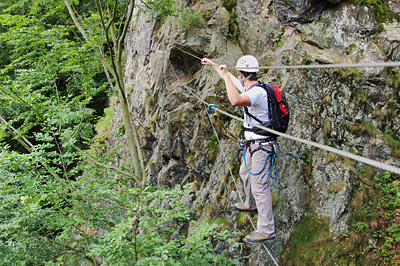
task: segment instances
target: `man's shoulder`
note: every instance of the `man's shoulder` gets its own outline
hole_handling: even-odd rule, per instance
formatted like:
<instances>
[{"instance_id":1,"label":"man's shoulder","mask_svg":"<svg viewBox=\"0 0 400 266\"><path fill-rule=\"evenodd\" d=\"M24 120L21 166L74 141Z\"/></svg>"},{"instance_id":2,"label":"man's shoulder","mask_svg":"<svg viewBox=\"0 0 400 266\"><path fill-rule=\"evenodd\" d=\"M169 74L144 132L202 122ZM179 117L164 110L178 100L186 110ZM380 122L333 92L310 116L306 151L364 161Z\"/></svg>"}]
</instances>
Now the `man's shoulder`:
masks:
<instances>
[{"instance_id":1,"label":"man's shoulder","mask_svg":"<svg viewBox=\"0 0 400 266\"><path fill-rule=\"evenodd\" d=\"M253 94L264 94L262 95L266 94L266 92L264 88L263 84L260 83L254 84L250 90L247 91L250 92Z\"/></svg>"}]
</instances>

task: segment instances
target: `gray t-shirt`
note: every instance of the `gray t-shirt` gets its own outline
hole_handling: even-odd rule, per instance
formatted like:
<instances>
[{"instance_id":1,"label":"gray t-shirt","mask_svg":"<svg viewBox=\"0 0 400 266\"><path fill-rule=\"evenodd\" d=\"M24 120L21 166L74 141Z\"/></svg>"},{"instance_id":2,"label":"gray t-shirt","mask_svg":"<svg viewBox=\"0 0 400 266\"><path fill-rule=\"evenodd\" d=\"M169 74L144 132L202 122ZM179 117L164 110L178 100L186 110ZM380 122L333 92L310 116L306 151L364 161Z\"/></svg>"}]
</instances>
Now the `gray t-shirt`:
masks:
<instances>
[{"instance_id":1,"label":"gray t-shirt","mask_svg":"<svg viewBox=\"0 0 400 266\"><path fill-rule=\"evenodd\" d=\"M248 106L248 110L250 114L251 114L260 120L264 122L270 121L269 115L268 100L266 91L260 86L252 86L249 90L245 91L245 89L237 78L232 75L231 74L231 78L234 84L242 94L246 94L249 98L252 106ZM245 131L245 136L246 140L265 139L266 137L264 136L253 133L254 132ZM244 120L257 124L261 124L250 117L244 112ZM247 128L253 128L253 126L247 123L243 124Z\"/></svg>"}]
</instances>

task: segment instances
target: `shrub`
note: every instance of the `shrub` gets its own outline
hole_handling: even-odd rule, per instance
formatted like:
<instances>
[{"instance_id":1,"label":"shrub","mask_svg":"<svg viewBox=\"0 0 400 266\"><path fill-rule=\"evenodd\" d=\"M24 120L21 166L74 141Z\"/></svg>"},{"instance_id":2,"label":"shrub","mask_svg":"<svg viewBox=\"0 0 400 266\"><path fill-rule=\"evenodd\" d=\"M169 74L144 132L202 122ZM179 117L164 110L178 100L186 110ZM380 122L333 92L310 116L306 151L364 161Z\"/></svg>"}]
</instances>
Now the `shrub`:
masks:
<instances>
[{"instance_id":1,"label":"shrub","mask_svg":"<svg viewBox=\"0 0 400 266\"><path fill-rule=\"evenodd\" d=\"M200 12L197 11L193 11L189 9L184 9L179 17L179 21L180 25L181 25L188 28L193 27L200 27L205 25L206 24L202 17Z\"/></svg>"}]
</instances>

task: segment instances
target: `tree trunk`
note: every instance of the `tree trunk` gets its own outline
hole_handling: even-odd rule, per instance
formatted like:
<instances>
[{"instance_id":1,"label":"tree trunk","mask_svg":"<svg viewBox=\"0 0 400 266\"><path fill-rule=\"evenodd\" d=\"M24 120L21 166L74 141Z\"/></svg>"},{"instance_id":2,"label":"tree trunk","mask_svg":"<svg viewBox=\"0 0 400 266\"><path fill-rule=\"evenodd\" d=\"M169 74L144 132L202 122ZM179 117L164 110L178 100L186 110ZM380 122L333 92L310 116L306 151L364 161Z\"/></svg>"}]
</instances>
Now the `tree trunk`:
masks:
<instances>
[{"instance_id":1,"label":"tree trunk","mask_svg":"<svg viewBox=\"0 0 400 266\"><path fill-rule=\"evenodd\" d=\"M143 188L145 186L146 182L143 170L144 170L141 165L141 160L139 157L140 155L138 151L138 147L137 143L138 137L136 128L133 123L126 97L119 95L124 92L120 90L118 94L120 97L121 105L123 116L123 120L125 127L129 150L130 150L132 162L135 172L135 177L139 180L141 184L136 184Z\"/></svg>"}]
</instances>

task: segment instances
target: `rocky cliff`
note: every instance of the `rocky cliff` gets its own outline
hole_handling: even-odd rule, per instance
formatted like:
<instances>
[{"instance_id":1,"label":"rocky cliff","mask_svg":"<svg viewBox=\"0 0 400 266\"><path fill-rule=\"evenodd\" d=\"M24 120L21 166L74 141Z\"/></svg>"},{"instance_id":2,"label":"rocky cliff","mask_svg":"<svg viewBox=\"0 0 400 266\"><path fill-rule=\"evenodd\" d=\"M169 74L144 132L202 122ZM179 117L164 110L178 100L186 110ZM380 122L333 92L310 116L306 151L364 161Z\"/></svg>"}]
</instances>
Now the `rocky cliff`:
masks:
<instances>
[{"instance_id":1,"label":"rocky cliff","mask_svg":"<svg viewBox=\"0 0 400 266\"><path fill-rule=\"evenodd\" d=\"M334 63L366 63L380 61L400 60L400 28L398 24L376 16L374 8L337 0L323 1L265 0L187 0L179 3L181 9L188 10L189 14L201 14L200 20L189 17L169 17L163 22L151 20L148 14L138 13L132 21L126 44L126 80L133 118L137 125L147 166L146 170L152 184L171 185L194 182L195 192L181 200L190 205L197 219L217 219L230 230L244 234L252 230L247 218L232 211L231 204L238 201L243 192L238 170L241 158L238 145L219 133L222 151L219 146L205 106L189 92L188 88L205 101L216 104L223 110L241 117L241 109L230 106L223 83L210 67L202 67L198 59L181 50L200 58L207 57L220 64L234 66L238 58L247 53L257 57L262 65L298 65ZM261 72L264 82L273 82L284 90L291 107L291 122L288 134L324 144L389 163L399 162L400 153L400 97L398 68L360 68L356 69L280 69ZM290 250L296 250L295 237L308 226L321 236L321 247L329 242L333 245L344 234L352 230L355 217L355 208L361 208L367 196L357 194L361 183L379 174L378 170L324 151L281 138L278 159L279 177L272 182L277 238L276 244L268 247L274 257L282 263L290 264ZM271 258L263 248L221 243L217 249L239 259L241 265L272 265ZM241 123L221 114L218 119L231 131L236 133ZM117 102L114 113L113 131L117 131L122 122ZM399 12L400 8L393 0L386 9L392 14ZM325 254L339 254L333 251L318 255L319 263L330 261ZM124 143L124 137L114 136L111 141L114 146ZM237 191L234 181L239 185Z\"/></svg>"}]
</instances>

